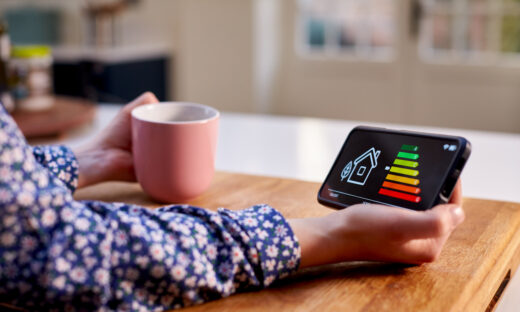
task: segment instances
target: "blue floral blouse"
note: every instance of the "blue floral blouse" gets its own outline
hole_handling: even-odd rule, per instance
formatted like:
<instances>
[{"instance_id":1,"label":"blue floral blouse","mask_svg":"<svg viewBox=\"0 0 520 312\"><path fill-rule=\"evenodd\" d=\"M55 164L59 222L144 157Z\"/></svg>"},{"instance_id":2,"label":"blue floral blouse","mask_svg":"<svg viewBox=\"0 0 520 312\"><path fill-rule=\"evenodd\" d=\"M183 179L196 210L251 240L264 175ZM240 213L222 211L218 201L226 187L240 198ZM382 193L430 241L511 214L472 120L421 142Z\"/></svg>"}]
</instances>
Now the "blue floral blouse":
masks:
<instances>
[{"instance_id":1,"label":"blue floral blouse","mask_svg":"<svg viewBox=\"0 0 520 312\"><path fill-rule=\"evenodd\" d=\"M159 311L187 306L227 296L239 291L262 288L296 270L300 260L300 248L297 240L283 216L269 205L257 205L241 211L232 211L221 208L216 212L186 205L168 206L153 210L128 204L91 201L75 201L72 196L77 184L78 164L71 150L64 146L30 147L13 121L0 104L0 302L6 303L31 310L84 311Z\"/></svg>"}]
</instances>

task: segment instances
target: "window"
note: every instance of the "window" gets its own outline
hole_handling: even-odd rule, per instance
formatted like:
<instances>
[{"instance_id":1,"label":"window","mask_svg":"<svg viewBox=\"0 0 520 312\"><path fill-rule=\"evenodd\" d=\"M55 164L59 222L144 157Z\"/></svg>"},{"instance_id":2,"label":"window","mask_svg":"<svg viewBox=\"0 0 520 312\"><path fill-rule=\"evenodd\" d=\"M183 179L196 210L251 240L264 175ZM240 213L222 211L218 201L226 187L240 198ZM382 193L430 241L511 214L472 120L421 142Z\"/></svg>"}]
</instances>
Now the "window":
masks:
<instances>
[{"instance_id":1,"label":"window","mask_svg":"<svg viewBox=\"0 0 520 312\"><path fill-rule=\"evenodd\" d=\"M421 57L424 61L463 60L492 61L507 57L517 57L520 52L520 0L422 0L424 15L422 20L419 49Z\"/></svg>"},{"instance_id":2,"label":"window","mask_svg":"<svg viewBox=\"0 0 520 312\"><path fill-rule=\"evenodd\" d=\"M488 64L498 60L511 59L520 62L520 0L412 0L412 5L417 4L421 13L417 15L406 12L395 12L399 9L407 10L405 6L399 5L398 0L294 0L298 2L297 43L297 52L301 55L309 56L316 55L328 57L349 56L361 59L375 60L380 59L390 61L395 54L409 45L398 46L398 38L414 39L406 33L397 34L397 15L405 18L415 16L418 21L410 21L411 27L416 24L420 26L417 39L420 59L426 62L450 62Z\"/></svg>"},{"instance_id":3,"label":"window","mask_svg":"<svg viewBox=\"0 0 520 312\"><path fill-rule=\"evenodd\" d=\"M388 59L392 57L394 50L395 25L394 0L298 0L299 18L297 29L297 46L301 54L310 55L314 54L332 56L352 56L365 59Z\"/></svg>"}]
</instances>

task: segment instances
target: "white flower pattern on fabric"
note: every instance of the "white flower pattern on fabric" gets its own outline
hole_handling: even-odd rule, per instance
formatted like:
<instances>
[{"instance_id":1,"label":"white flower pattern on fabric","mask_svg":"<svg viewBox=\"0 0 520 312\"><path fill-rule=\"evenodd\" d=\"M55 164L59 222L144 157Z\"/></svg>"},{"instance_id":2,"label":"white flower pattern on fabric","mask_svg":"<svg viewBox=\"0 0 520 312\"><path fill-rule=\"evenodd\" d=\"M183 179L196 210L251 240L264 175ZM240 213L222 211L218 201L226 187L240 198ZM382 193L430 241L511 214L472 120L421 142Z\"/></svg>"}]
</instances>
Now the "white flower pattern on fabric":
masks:
<instances>
[{"instance_id":1,"label":"white flower pattern on fabric","mask_svg":"<svg viewBox=\"0 0 520 312\"><path fill-rule=\"evenodd\" d=\"M49 146L29 147L11 118L0 105L0 301L29 310L88 311L134 310L152 311L178 308L228 296L235 292L264 287L296 270L300 260L300 247L286 220L274 209L266 205L259 205L240 211L233 211L220 208L215 212L186 205L168 206L153 210L122 203L107 203L92 201L74 201L72 196L77 184L78 164L71 150L64 146Z\"/></svg>"}]
</instances>

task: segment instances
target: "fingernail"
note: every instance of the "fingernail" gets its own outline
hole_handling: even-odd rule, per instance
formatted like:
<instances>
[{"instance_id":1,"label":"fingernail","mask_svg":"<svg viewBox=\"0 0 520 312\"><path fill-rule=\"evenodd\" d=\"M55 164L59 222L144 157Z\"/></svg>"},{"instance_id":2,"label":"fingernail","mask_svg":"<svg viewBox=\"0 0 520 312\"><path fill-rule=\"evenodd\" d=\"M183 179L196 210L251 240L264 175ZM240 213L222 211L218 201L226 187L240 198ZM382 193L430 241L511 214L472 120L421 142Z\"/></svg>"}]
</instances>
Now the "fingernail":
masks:
<instances>
[{"instance_id":1,"label":"fingernail","mask_svg":"<svg viewBox=\"0 0 520 312\"><path fill-rule=\"evenodd\" d=\"M461 223L464 219L465 217L464 212L461 206L456 205L452 205L450 208L450 212L452 215L455 225L457 225Z\"/></svg>"}]
</instances>

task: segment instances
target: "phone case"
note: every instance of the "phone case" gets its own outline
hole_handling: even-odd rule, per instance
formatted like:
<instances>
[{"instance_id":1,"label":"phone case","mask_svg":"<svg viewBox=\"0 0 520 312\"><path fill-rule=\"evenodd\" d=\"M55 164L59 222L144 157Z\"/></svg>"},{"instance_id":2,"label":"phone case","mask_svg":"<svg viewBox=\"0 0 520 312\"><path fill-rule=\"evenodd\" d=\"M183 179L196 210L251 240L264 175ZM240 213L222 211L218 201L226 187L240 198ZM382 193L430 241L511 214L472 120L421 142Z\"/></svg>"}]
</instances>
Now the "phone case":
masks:
<instances>
[{"instance_id":1,"label":"phone case","mask_svg":"<svg viewBox=\"0 0 520 312\"><path fill-rule=\"evenodd\" d=\"M457 152L455 160L441 178L442 182L436 193L435 199L430 208L436 205L449 202L450 199L455 186L466 163L471 153L471 144L463 137L424 133L404 130L393 130L389 129L364 126L358 126L350 132L335 160L327 176L318 193L318 202L326 206L338 209L345 208L353 204L357 204L360 202L354 202L346 204L329 200L321 196L323 190L341 156L343 151L346 147L351 135L357 131L365 131L381 133L385 135L402 134L422 138L431 138L441 140L458 140L460 148Z\"/></svg>"}]
</instances>

